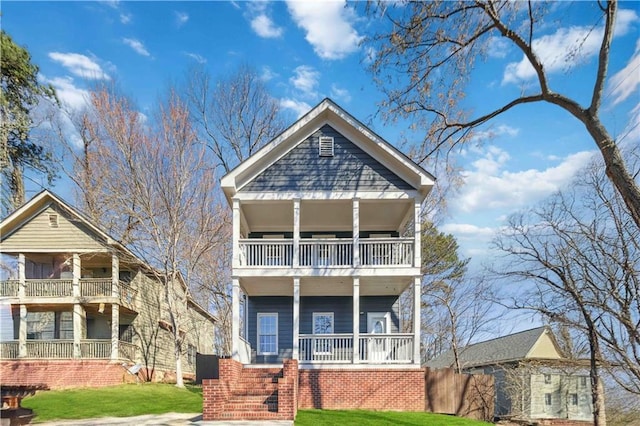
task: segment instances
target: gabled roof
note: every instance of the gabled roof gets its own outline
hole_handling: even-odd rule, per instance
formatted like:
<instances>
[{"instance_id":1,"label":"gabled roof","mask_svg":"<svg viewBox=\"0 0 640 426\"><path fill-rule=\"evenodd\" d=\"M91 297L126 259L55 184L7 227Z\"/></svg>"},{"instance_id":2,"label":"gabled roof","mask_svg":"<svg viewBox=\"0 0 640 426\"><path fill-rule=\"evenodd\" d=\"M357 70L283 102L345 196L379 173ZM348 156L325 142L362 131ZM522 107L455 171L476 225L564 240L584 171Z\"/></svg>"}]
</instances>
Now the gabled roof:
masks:
<instances>
[{"instance_id":1,"label":"gabled roof","mask_svg":"<svg viewBox=\"0 0 640 426\"><path fill-rule=\"evenodd\" d=\"M460 350L460 360L461 368L467 368L493 365L529 359L557 359L562 358L562 353L555 339L551 330L547 325L532 329L469 345ZM446 368L454 365L453 351L448 351L425 364L430 368ZM540 350L542 346L547 346L546 350ZM547 357L544 353L550 353Z\"/></svg>"},{"instance_id":2,"label":"gabled roof","mask_svg":"<svg viewBox=\"0 0 640 426\"><path fill-rule=\"evenodd\" d=\"M330 99L326 98L292 125L250 157L236 167L221 179L221 185L228 200L232 198L240 189L268 167L273 164L298 145L313 132L325 124L329 124L370 155L412 186L425 197L435 183L435 177L428 172L352 116Z\"/></svg>"}]
</instances>

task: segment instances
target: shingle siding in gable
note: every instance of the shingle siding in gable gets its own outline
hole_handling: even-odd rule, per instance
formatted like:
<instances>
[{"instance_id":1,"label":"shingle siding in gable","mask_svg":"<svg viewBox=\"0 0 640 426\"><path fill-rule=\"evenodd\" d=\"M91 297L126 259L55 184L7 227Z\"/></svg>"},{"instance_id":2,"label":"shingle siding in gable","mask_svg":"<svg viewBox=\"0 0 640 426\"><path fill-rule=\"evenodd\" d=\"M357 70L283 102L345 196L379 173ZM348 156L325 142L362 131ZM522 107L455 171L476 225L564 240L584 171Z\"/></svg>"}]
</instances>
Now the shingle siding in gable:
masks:
<instances>
[{"instance_id":1,"label":"shingle siding in gable","mask_svg":"<svg viewBox=\"0 0 640 426\"><path fill-rule=\"evenodd\" d=\"M392 172L329 125L325 125L301 143L282 158L265 170L239 191L243 192L282 191L315 190L367 190L371 191L394 190L410 190L414 188ZM319 136L332 136L334 140L334 157L320 157L319 152Z\"/></svg>"}]
</instances>

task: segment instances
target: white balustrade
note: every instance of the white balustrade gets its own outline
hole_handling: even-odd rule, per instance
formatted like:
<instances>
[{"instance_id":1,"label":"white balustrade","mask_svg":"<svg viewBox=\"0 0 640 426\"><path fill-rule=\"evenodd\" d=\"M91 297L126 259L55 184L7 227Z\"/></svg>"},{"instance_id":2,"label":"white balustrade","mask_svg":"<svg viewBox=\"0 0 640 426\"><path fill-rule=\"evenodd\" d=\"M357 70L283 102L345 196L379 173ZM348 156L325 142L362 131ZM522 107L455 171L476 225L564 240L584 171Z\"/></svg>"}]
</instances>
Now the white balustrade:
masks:
<instances>
[{"instance_id":1,"label":"white balustrade","mask_svg":"<svg viewBox=\"0 0 640 426\"><path fill-rule=\"evenodd\" d=\"M413 256L414 238L373 238L371 239L360 239L360 259L363 266L413 266Z\"/></svg>"},{"instance_id":2,"label":"white balustrade","mask_svg":"<svg viewBox=\"0 0 640 426\"><path fill-rule=\"evenodd\" d=\"M361 362L366 363L408 363L413 361L413 346L414 334L364 334L360 336L359 349Z\"/></svg>"},{"instance_id":3,"label":"white balustrade","mask_svg":"<svg viewBox=\"0 0 640 426\"><path fill-rule=\"evenodd\" d=\"M80 347L81 348L80 352L82 358L93 358L100 359L109 358L111 354L111 341L103 339L85 339L81 340Z\"/></svg>"},{"instance_id":4,"label":"white balustrade","mask_svg":"<svg viewBox=\"0 0 640 426\"><path fill-rule=\"evenodd\" d=\"M27 354L27 358L73 358L73 350L74 344L73 340L29 340L26 342Z\"/></svg>"},{"instance_id":5,"label":"white balustrade","mask_svg":"<svg viewBox=\"0 0 640 426\"><path fill-rule=\"evenodd\" d=\"M351 266L353 263L353 246L352 239L304 239L300 240L300 266L320 267L331 266Z\"/></svg>"},{"instance_id":6,"label":"white balustrade","mask_svg":"<svg viewBox=\"0 0 640 426\"><path fill-rule=\"evenodd\" d=\"M19 280L4 280L0 282L0 297L17 297L19 289Z\"/></svg>"},{"instance_id":7,"label":"white balustrade","mask_svg":"<svg viewBox=\"0 0 640 426\"><path fill-rule=\"evenodd\" d=\"M325 362L329 363L334 362L338 363L351 362L353 355L353 334L305 334L299 335L299 362Z\"/></svg>"},{"instance_id":8,"label":"white balustrade","mask_svg":"<svg viewBox=\"0 0 640 426\"><path fill-rule=\"evenodd\" d=\"M244 239L239 241L240 253L240 266L275 267L292 266L293 244L292 240L278 239Z\"/></svg>"},{"instance_id":9,"label":"white balustrade","mask_svg":"<svg viewBox=\"0 0 640 426\"><path fill-rule=\"evenodd\" d=\"M0 359L13 359L18 358L19 352L19 342L16 340L12 341L8 341L0 342Z\"/></svg>"}]
</instances>

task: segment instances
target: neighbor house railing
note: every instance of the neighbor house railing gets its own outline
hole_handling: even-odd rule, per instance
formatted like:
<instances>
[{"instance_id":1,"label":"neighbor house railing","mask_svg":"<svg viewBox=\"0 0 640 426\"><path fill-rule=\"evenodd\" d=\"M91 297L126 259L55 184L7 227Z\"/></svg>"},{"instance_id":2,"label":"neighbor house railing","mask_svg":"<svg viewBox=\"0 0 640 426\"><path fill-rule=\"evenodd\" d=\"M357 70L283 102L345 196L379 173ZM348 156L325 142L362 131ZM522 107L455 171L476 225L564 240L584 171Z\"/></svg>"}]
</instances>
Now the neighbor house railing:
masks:
<instances>
[{"instance_id":1,"label":"neighbor house railing","mask_svg":"<svg viewBox=\"0 0 640 426\"><path fill-rule=\"evenodd\" d=\"M73 340L67 339L58 339L54 340L27 340L26 345L26 358L51 359L70 359L74 358L74 344ZM80 342L80 352L81 358L90 359L109 359L111 356L111 340L105 339L82 339ZM19 357L19 342L16 340L0 342L0 358L5 359L15 359ZM119 358L129 360L136 360L137 350L137 346L127 342L119 341Z\"/></svg>"},{"instance_id":2,"label":"neighbor house railing","mask_svg":"<svg viewBox=\"0 0 640 426\"><path fill-rule=\"evenodd\" d=\"M60 297L73 296L73 281L66 279L27 279L25 282L25 295L28 297Z\"/></svg>"},{"instance_id":3,"label":"neighbor house railing","mask_svg":"<svg viewBox=\"0 0 640 426\"><path fill-rule=\"evenodd\" d=\"M414 238L371 238L359 240L358 248L361 265L366 267L387 266L401 266L412 267L414 260ZM354 245L352 239L343 239L300 239L298 264L302 267L349 267L354 265ZM293 239L240 239L239 244L240 258L240 266L259 267L293 267Z\"/></svg>"},{"instance_id":4,"label":"neighbor house railing","mask_svg":"<svg viewBox=\"0 0 640 426\"><path fill-rule=\"evenodd\" d=\"M4 280L0 282L0 297L17 297L19 289L19 280Z\"/></svg>"},{"instance_id":5,"label":"neighbor house railing","mask_svg":"<svg viewBox=\"0 0 640 426\"><path fill-rule=\"evenodd\" d=\"M85 297L106 296L112 296L112 282L111 278L81 278L80 281L80 292L81 296Z\"/></svg>"}]
</instances>

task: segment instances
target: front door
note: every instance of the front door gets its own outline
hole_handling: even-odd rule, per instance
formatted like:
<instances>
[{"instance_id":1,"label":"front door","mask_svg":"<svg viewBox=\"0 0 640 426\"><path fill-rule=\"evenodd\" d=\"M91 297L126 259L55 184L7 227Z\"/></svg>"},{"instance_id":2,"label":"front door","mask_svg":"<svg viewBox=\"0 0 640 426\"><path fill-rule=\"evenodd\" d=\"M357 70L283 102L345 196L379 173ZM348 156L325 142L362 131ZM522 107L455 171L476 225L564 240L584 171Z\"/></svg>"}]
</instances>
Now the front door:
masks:
<instances>
[{"instance_id":1,"label":"front door","mask_svg":"<svg viewBox=\"0 0 640 426\"><path fill-rule=\"evenodd\" d=\"M389 313L376 313L370 312L367 314L368 324L367 330L370 335L368 338L367 346L368 358L369 362L381 362L387 360L387 341L386 334L389 333Z\"/></svg>"}]
</instances>

